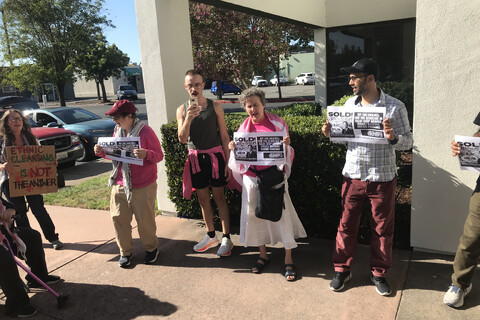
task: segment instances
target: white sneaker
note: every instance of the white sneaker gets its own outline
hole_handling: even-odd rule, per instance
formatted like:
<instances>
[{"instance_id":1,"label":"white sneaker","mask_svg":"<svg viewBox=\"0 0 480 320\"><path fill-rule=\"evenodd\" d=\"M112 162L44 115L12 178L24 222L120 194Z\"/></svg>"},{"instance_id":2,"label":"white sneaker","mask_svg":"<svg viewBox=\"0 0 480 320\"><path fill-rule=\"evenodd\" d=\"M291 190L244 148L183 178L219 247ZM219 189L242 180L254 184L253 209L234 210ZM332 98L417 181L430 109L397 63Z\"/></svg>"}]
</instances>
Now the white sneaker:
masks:
<instances>
[{"instance_id":1,"label":"white sneaker","mask_svg":"<svg viewBox=\"0 0 480 320\"><path fill-rule=\"evenodd\" d=\"M452 284L451 284L447 292L446 292L444 296L443 303L451 307L456 308L462 307L464 303L464 297L470 292L472 288L472 284L470 284L468 288L464 289L462 289Z\"/></svg>"},{"instance_id":2,"label":"white sneaker","mask_svg":"<svg viewBox=\"0 0 480 320\"><path fill-rule=\"evenodd\" d=\"M64 245L61 241L57 239L57 240L52 241L51 243L54 250L59 250L63 248L64 246Z\"/></svg>"},{"instance_id":3,"label":"white sneaker","mask_svg":"<svg viewBox=\"0 0 480 320\"><path fill-rule=\"evenodd\" d=\"M207 234L204 239L193 247L194 251L199 252L203 252L211 248L216 247L219 243L216 237L212 238L210 238Z\"/></svg>"},{"instance_id":4,"label":"white sneaker","mask_svg":"<svg viewBox=\"0 0 480 320\"><path fill-rule=\"evenodd\" d=\"M223 236L221 245L218 251L217 250L217 255L222 257L229 256L231 255L231 251L234 246L232 242L229 238Z\"/></svg>"}]
</instances>

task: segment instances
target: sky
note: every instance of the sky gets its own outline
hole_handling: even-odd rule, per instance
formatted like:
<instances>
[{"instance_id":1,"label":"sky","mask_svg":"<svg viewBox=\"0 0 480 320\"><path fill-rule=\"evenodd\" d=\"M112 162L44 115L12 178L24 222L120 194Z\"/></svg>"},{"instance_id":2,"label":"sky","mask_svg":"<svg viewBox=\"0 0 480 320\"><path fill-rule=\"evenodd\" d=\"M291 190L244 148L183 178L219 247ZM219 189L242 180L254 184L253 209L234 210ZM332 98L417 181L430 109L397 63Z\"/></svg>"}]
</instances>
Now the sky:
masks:
<instances>
[{"instance_id":1,"label":"sky","mask_svg":"<svg viewBox=\"0 0 480 320\"><path fill-rule=\"evenodd\" d=\"M120 50L128 55L130 59L130 63L136 63L140 65L141 61L136 16L134 0L105 0L104 11L108 18L117 28L105 28L104 33L109 44L115 44Z\"/></svg>"}]
</instances>

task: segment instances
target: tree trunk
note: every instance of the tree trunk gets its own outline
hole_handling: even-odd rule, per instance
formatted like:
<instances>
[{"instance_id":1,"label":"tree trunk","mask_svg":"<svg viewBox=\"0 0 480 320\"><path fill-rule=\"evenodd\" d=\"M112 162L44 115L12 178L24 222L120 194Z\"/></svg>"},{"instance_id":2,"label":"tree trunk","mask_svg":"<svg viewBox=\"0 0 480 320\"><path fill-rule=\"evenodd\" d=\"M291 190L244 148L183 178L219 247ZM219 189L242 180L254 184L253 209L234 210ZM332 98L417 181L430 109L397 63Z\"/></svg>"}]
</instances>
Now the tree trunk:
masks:
<instances>
[{"instance_id":1,"label":"tree trunk","mask_svg":"<svg viewBox=\"0 0 480 320\"><path fill-rule=\"evenodd\" d=\"M101 99L100 93L99 80L95 80L96 83L97 97L98 100L102 100Z\"/></svg>"},{"instance_id":2,"label":"tree trunk","mask_svg":"<svg viewBox=\"0 0 480 320\"><path fill-rule=\"evenodd\" d=\"M103 102L108 102L108 101L107 97L104 83L103 79L100 79L99 81L102 91Z\"/></svg>"},{"instance_id":3,"label":"tree trunk","mask_svg":"<svg viewBox=\"0 0 480 320\"><path fill-rule=\"evenodd\" d=\"M279 70L275 70L276 75L277 79L277 83L278 91L279 99L282 99L281 87L280 82L280 77Z\"/></svg>"},{"instance_id":4,"label":"tree trunk","mask_svg":"<svg viewBox=\"0 0 480 320\"><path fill-rule=\"evenodd\" d=\"M60 102L60 106L66 106L65 95L64 91L65 87L65 83L64 82L60 82L56 84L57 88L57 93L59 97Z\"/></svg>"}]
</instances>

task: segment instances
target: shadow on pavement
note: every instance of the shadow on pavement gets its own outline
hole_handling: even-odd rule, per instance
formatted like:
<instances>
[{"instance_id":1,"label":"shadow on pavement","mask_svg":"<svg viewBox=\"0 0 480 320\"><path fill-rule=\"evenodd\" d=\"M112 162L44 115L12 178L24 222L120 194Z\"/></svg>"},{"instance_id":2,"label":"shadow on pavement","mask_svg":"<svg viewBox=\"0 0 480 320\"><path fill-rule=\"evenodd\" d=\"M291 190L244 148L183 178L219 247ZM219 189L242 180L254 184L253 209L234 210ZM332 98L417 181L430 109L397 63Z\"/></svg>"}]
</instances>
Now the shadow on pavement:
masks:
<instances>
[{"instance_id":1,"label":"shadow on pavement","mask_svg":"<svg viewBox=\"0 0 480 320\"><path fill-rule=\"evenodd\" d=\"M35 319L103 319L109 319L123 320L136 319L140 316L153 316L164 317L175 313L178 309L176 305L168 302L163 302L147 296L143 290L133 287L123 287L112 285L101 285L63 282L53 286L55 291L70 295L65 306L61 309L57 309L56 298L48 292L42 292L34 295L31 299L32 305L36 307L38 311ZM0 308L0 314L3 314L4 309L2 305Z\"/></svg>"}]
</instances>

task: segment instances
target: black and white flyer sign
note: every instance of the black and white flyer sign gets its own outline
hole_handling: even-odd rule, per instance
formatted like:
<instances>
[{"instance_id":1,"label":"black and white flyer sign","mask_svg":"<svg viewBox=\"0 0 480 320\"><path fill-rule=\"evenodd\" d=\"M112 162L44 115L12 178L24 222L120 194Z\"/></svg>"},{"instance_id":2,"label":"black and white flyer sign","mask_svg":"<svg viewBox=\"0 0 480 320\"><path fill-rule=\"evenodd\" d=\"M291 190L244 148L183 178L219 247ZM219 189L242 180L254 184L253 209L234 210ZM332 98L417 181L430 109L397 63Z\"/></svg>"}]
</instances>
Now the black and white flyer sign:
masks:
<instances>
[{"instance_id":1,"label":"black and white flyer sign","mask_svg":"<svg viewBox=\"0 0 480 320\"><path fill-rule=\"evenodd\" d=\"M131 164L143 166L143 159L136 158L132 150L140 148L140 137L100 137L98 140L98 145L102 147L106 155L106 158L109 159Z\"/></svg>"},{"instance_id":2,"label":"black and white flyer sign","mask_svg":"<svg viewBox=\"0 0 480 320\"><path fill-rule=\"evenodd\" d=\"M460 153L458 156L461 170L466 170L480 172L480 137L471 137L465 136L455 135L455 141L460 145L461 149Z\"/></svg>"},{"instance_id":3,"label":"black and white flyer sign","mask_svg":"<svg viewBox=\"0 0 480 320\"><path fill-rule=\"evenodd\" d=\"M256 165L264 165L268 166L273 165L280 165L286 163L286 152L285 145L281 142L286 134L279 132L254 132L250 133L244 132L234 132L234 140L235 146L234 153L236 162L241 164Z\"/></svg>"},{"instance_id":4,"label":"black and white flyer sign","mask_svg":"<svg viewBox=\"0 0 480 320\"><path fill-rule=\"evenodd\" d=\"M359 142L375 144L387 144L388 141L383 130L383 120L385 119L386 107L354 107L332 106L327 106L327 116L331 126L330 138L332 142L347 142L345 141Z\"/></svg>"}]
</instances>

